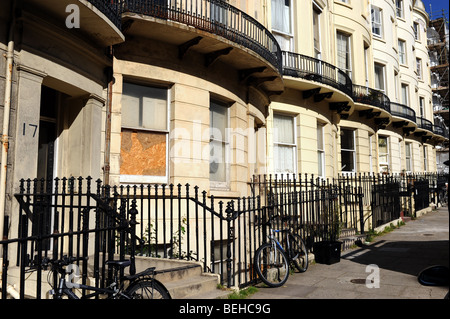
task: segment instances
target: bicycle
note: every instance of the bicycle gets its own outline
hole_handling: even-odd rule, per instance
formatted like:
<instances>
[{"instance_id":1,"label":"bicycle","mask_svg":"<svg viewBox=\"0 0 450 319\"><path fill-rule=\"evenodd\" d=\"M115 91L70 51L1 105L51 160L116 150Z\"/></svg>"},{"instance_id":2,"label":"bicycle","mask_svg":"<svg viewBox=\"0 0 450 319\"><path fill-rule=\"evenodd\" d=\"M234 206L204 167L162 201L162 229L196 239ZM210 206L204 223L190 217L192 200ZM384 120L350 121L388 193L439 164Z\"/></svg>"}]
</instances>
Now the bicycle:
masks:
<instances>
[{"instance_id":1,"label":"bicycle","mask_svg":"<svg viewBox=\"0 0 450 319\"><path fill-rule=\"evenodd\" d=\"M291 263L299 272L305 272L308 267L308 253L304 242L299 235L292 232L291 228L287 228L287 221L291 217L281 217L285 225L285 229L272 229L272 220L280 215L270 217L268 222L261 225L269 225L269 242L263 243L257 250L254 257L254 263L256 272L261 280L270 287L280 287L286 282L289 276ZM277 239L275 233L285 233L285 250Z\"/></svg>"},{"instance_id":2,"label":"bicycle","mask_svg":"<svg viewBox=\"0 0 450 319\"><path fill-rule=\"evenodd\" d=\"M82 260L86 260L86 258L80 258L64 256L62 259L56 259L52 260L45 257L42 263L43 270L50 266L50 270L48 276L48 282L51 287L50 295L53 295L53 299L65 299L64 297L71 299L89 299L97 296L106 295L106 299L171 299L170 294L161 282L154 279L155 271L155 266L133 275L123 276L119 278L119 271L125 268L131 264L131 260L124 260L120 261L112 260L106 262L106 264L111 266L113 271L113 281L107 288L100 288L82 284L74 283L65 279L72 269L66 269L70 265L75 265L72 263ZM59 281L57 287L53 287L51 281L50 276L55 273L60 275ZM94 291L92 293L79 297L72 289L80 289L84 291ZM125 285L126 281L130 284Z\"/></svg>"}]
</instances>

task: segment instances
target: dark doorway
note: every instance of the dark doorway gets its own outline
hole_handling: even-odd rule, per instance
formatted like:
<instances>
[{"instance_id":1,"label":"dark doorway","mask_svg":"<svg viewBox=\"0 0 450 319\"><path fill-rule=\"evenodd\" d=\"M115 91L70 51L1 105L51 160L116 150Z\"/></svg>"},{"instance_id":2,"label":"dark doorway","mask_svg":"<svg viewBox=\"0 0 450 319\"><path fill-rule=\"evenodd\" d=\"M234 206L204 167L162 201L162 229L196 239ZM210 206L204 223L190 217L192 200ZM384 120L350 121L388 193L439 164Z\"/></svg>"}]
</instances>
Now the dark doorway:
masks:
<instances>
[{"instance_id":1,"label":"dark doorway","mask_svg":"<svg viewBox=\"0 0 450 319\"><path fill-rule=\"evenodd\" d=\"M52 195L51 197L54 176L55 162L55 145L57 137L57 116L60 97L60 92L42 85L41 95L40 114L38 133L38 150L37 177L37 188L38 194L33 211L33 235L47 235L51 233L52 215ZM50 249L50 240L44 240L41 249Z\"/></svg>"},{"instance_id":2,"label":"dark doorway","mask_svg":"<svg viewBox=\"0 0 450 319\"><path fill-rule=\"evenodd\" d=\"M41 94L40 117L39 126L39 138L37 176L39 180L43 178L47 181L53 181L53 173L55 166L55 145L57 134L57 113L59 101L59 92L50 88L43 86ZM45 185L47 189L52 185Z\"/></svg>"}]
</instances>

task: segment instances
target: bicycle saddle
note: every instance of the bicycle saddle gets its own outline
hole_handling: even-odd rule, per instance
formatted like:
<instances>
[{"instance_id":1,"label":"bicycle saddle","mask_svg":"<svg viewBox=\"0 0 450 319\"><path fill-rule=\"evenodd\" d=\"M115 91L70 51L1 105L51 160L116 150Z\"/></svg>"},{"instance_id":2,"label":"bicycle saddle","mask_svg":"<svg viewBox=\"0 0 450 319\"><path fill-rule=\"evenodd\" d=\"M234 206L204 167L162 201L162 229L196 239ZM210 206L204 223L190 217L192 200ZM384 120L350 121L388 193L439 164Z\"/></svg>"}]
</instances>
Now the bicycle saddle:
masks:
<instances>
[{"instance_id":1,"label":"bicycle saddle","mask_svg":"<svg viewBox=\"0 0 450 319\"><path fill-rule=\"evenodd\" d=\"M111 265L116 267L120 267L124 268L130 265L131 263L131 261L129 260L110 260L106 262L106 264Z\"/></svg>"}]
</instances>

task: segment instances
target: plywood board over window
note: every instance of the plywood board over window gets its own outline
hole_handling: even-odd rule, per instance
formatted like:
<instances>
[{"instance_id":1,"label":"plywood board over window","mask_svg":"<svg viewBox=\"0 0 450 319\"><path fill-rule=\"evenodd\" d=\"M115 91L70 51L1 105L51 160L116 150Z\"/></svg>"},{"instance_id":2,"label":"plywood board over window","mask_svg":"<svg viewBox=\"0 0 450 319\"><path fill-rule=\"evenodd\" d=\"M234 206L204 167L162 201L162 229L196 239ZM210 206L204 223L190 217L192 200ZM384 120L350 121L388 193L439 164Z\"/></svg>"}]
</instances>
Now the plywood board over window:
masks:
<instances>
[{"instance_id":1,"label":"plywood board over window","mask_svg":"<svg viewBox=\"0 0 450 319\"><path fill-rule=\"evenodd\" d=\"M121 150L120 173L124 175L135 175L158 176L166 176L166 134L158 132L136 131L128 129L122 129L121 136Z\"/></svg>"},{"instance_id":2,"label":"plywood board over window","mask_svg":"<svg viewBox=\"0 0 450 319\"><path fill-rule=\"evenodd\" d=\"M165 87L160 87L124 82L122 96L122 120L120 162L120 181L134 183L167 183L168 175L168 153L167 149L168 139L168 119L169 110L168 97L169 89Z\"/></svg>"}]
</instances>

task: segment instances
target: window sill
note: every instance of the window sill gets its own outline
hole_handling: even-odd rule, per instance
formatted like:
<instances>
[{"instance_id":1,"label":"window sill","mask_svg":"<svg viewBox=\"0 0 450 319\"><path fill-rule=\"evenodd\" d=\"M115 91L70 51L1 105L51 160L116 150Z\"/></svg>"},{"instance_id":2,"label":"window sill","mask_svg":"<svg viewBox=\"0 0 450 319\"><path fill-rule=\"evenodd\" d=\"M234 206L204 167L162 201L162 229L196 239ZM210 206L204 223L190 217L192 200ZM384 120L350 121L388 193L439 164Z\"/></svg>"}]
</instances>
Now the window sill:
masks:
<instances>
[{"instance_id":1,"label":"window sill","mask_svg":"<svg viewBox=\"0 0 450 319\"><path fill-rule=\"evenodd\" d=\"M373 35L373 39L376 40L380 41L381 42L386 43L386 40L381 36L374 34Z\"/></svg>"},{"instance_id":2,"label":"window sill","mask_svg":"<svg viewBox=\"0 0 450 319\"><path fill-rule=\"evenodd\" d=\"M120 180L119 178L120 183L129 184L167 184L168 180L168 176L155 176L135 175L120 175Z\"/></svg>"}]
</instances>

